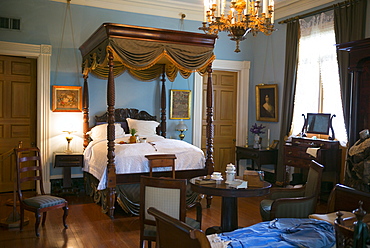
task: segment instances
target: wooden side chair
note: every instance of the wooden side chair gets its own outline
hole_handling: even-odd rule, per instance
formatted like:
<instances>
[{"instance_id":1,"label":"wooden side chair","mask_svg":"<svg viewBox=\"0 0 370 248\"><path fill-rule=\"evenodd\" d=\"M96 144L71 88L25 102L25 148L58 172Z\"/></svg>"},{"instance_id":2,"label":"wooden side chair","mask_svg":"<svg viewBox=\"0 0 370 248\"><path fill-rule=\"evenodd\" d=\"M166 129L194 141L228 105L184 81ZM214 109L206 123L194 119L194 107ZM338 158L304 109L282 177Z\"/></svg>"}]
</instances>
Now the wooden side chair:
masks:
<instances>
[{"instance_id":1,"label":"wooden side chair","mask_svg":"<svg viewBox=\"0 0 370 248\"><path fill-rule=\"evenodd\" d=\"M367 213L363 210L362 206L363 202L359 200L359 208L352 211L355 215L355 217L342 218L344 217L340 210L336 213L337 217L334 222L335 233L336 237L336 248L358 248L369 247L369 229L367 223L369 218L364 219Z\"/></svg>"},{"instance_id":2,"label":"wooden side chair","mask_svg":"<svg viewBox=\"0 0 370 248\"><path fill-rule=\"evenodd\" d=\"M153 168L166 167L171 167L172 171L172 178L175 178L175 162L176 156L173 154L155 154L153 155L145 155L145 156L149 161L149 168L151 178L153 175Z\"/></svg>"},{"instance_id":3,"label":"wooden side chair","mask_svg":"<svg viewBox=\"0 0 370 248\"><path fill-rule=\"evenodd\" d=\"M42 225L45 225L47 211L54 210L54 209L63 208L64 212L63 217L63 223L65 228L68 228L66 221L68 213L68 203L65 199L45 194L43 186L42 173L42 166L41 162L40 151L37 147L32 148L20 148L14 149L16 160L17 182L17 190L20 203L20 230L23 231L24 213L24 209L35 213L36 220L35 225L35 230L36 236L39 236L38 228L40 223L41 213L43 213ZM24 198L22 192L22 185L28 183L35 183L35 185L39 185L39 194L29 198Z\"/></svg>"},{"instance_id":4,"label":"wooden side chair","mask_svg":"<svg viewBox=\"0 0 370 248\"><path fill-rule=\"evenodd\" d=\"M205 234L202 230L196 229L179 220L172 217L155 208L151 207L146 211L155 217L157 229L157 248L190 248L211 248L210 243Z\"/></svg>"},{"instance_id":5,"label":"wooden side chair","mask_svg":"<svg viewBox=\"0 0 370 248\"><path fill-rule=\"evenodd\" d=\"M186 204L186 193L187 179L176 179L160 177L150 177L142 176L140 184L140 248L144 247L144 240L148 241L148 247L150 248L153 241L156 241L156 223L154 217L147 213L147 209L150 207L154 207L177 219L186 223L196 229L201 229L201 213L202 209L200 203L197 201L197 211L196 220L186 217L186 211L188 206Z\"/></svg>"}]
</instances>

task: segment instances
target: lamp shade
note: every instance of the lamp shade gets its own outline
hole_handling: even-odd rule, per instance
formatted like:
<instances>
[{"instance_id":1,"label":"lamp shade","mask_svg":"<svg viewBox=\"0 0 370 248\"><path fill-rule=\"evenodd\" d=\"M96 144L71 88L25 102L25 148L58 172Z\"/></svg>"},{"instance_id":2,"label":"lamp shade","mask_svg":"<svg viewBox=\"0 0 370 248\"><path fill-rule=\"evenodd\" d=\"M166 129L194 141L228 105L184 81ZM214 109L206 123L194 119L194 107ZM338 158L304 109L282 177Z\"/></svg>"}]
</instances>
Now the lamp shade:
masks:
<instances>
[{"instance_id":1,"label":"lamp shade","mask_svg":"<svg viewBox=\"0 0 370 248\"><path fill-rule=\"evenodd\" d=\"M184 121L179 121L179 125L178 123L175 128L176 128L176 131L186 131L188 128L186 124L185 125Z\"/></svg>"}]
</instances>

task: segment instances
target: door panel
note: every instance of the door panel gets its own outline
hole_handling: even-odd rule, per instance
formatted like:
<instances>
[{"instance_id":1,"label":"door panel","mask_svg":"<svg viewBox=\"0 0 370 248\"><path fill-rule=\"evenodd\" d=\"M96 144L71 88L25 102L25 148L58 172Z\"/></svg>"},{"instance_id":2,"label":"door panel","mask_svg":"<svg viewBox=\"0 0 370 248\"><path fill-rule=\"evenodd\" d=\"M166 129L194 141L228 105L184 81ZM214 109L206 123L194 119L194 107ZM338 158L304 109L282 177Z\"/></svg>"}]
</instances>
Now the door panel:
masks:
<instances>
[{"instance_id":1,"label":"door panel","mask_svg":"<svg viewBox=\"0 0 370 248\"><path fill-rule=\"evenodd\" d=\"M24 147L36 144L36 106L37 102L36 79L36 59L6 56L0 56L0 95L1 99L0 104L0 186L0 192L7 192L12 191L14 187L15 169L15 159L14 154L10 156L8 152L17 147L19 142L22 141ZM31 190L35 186L31 183L26 187Z\"/></svg>"},{"instance_id":2,"label":"door panel","mask_svg":"<svg viewBox=\"0 0 370 248\"><path fill-rule=\"evenodd\" d=\"M236 72L218 71L214 71L212 75L214 91L214 152L213 154L215 166L215 171L225 172L227 163L235 163L235 150L236 128L236 120L237 74ZM203 99L202 142L202 148L204 152L206 150L205 146L206 114L206 89L207 75L203 80Z\"/></svg>"}]
</instances>

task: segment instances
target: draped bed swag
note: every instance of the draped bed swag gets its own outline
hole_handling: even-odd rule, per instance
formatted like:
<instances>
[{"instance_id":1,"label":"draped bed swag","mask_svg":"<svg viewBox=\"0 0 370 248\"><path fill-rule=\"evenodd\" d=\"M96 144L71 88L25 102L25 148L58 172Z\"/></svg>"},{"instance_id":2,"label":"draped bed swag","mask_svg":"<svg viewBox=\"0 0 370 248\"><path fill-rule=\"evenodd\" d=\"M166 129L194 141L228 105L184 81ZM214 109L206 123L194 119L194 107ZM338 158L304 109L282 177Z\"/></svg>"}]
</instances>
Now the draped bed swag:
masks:
<instances>
[{"instance_id":1,"label":"draped bed swag","mask_svg":"<svg viewBox=\"0 0 370 248\"><path fill-rule=\"evenodd\" d=\"M213 172L213 107L212 70L211 66L215 56L213 52L216 36L197 33L133 26L109 23L104 23L81 45L80 49L82 56L82 70L84 78L83 109L84 122L83 126L85 137L84 146L88 146L89 114L88 85L87 80L90 73L98 78L107 79L107 120L108 124L107 131L107 148L108 152L107 159L107 200L106 204L109 211L109 215L113 217L115 198L115 188L116 184L138 182L138 177L133 179L132 175L127 175L123 181L116 175L115 166L115 130L114 126L115 120L115 93L114 78L127 71L131 75L141 81L152 81L160 78L162 83L161 96L161 108L160 133L164 138L166 134L166 100L165 77L172 82L178 74L186 79L195 71L201 74L208 73L206 107L207 105L206 152L205 168L202 173L207 174ZM195 176L193 174L185 174L181 177Z\"/></svg>"}]
</instances>

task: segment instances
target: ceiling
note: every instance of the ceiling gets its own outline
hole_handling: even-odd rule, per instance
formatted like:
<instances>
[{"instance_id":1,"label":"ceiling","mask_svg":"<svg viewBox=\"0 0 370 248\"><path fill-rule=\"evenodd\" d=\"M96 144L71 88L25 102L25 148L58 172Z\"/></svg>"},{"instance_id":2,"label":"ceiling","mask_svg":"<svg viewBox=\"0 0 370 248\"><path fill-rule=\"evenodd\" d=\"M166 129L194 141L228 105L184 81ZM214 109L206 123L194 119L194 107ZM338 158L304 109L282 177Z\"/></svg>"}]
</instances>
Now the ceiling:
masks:
<instances>
[{"instance_id":1,"label":"ceiling","mask_svg":"<svg viewBox=\"0 0 370 248\"><path fill-rule=\"evenodd\" d=\"M93 7L109 9L137 13L175 18L180 18L181 14L185 14L187 20L203 21L203 0L155 0L157 1L149 0L101 0L97 1L91 0L71 0L71 4L81 5ZM275 20L279 21L284 18L292 17L296 14L327 4L337 2L333 0L274 0L275 4ZM57 2L67 2L67 0L50 0Z\"/></svg>"}]
</instances>

